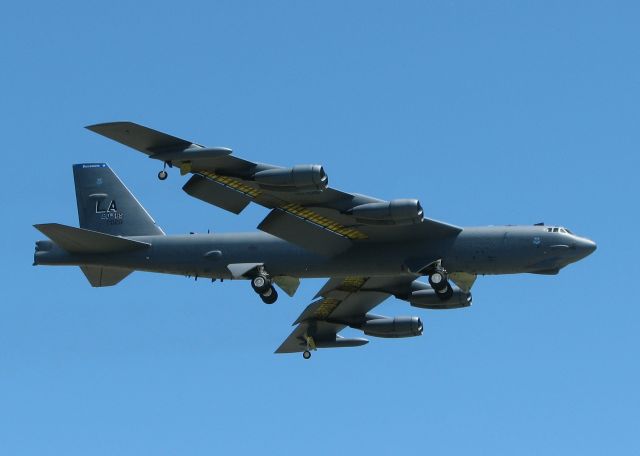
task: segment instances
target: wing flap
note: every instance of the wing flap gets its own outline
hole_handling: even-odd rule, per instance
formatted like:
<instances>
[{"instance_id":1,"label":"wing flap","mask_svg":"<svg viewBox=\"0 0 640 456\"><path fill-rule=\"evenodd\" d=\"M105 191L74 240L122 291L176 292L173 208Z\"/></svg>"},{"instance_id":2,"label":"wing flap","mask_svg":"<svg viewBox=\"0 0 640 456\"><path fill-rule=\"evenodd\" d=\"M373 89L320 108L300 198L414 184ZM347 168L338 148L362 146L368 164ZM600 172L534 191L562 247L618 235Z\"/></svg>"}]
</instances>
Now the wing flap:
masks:
<instances>
[{"instance_id":1,"label":"wing flap","mask_svg":"<svg viewBox=\"0 0 640 456\"><path fill-rule=\"evenodd\" d=\"M237 214L241 213L252 200L246 194L217 182L196 174L183 186L183 190L189 195L213 205L217 206L230 212Z\"/></svg>"},{"instance_id":2,"label":"wing flap","mask_svg":"<svg viewBox=\"0 0 640 456\"><path fill-rule=\"evenodd\" d=\"M314 223L311 223L299 217L279 209L275 209L259 224L258 229L295 244L313 252L323 255L330 256L336 255L350 248L352 244L349 239Z\"/></svg>"}]
</instances>

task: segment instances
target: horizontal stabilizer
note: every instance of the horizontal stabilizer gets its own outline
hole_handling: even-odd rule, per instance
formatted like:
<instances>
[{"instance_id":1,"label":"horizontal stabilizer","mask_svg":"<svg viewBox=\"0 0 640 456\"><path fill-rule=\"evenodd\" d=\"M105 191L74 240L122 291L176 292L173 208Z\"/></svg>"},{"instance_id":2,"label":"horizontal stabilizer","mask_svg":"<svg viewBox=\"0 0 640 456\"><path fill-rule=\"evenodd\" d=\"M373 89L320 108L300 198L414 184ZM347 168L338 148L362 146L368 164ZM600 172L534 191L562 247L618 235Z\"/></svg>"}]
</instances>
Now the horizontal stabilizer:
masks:
<instances>
[{"instance_id":1,"label":"horizontal stabilizer","mask_svg":"<svg viewBox=\"0 0 640 456\"><path fill-rule=\"evenodd\" d=\"M92 287L101 287L112 286L118 283L134 271L131 270L113 267L91 266L81 266L80 268L90 283Z\"/></svg>"},{"instance_id":2,"label":"horizontal stabilizer","mask_svg":"<svg viewBox=\"0 0 640 456\"><path fill-rule=\"evenodd\" d=\"M56 243L60 247L70 253L110 253L123 252L147 248L151 245L147 243L123 238L86 229L73 227L55 223L33 225L34 227Z\"/></svg>"}]
</instances>

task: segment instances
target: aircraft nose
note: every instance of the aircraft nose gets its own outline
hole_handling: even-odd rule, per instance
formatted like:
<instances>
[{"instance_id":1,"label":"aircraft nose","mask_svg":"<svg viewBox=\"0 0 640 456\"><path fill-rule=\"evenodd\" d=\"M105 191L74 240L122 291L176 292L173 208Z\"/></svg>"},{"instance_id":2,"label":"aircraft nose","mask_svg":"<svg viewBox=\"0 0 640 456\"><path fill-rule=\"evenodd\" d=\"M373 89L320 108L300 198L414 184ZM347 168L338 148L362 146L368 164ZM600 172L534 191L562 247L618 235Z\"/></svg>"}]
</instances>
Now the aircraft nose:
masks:
<instances>
[{"instance_id":1,"label":"aircraft nose","mask_svg":"<svg viewBox=\"0 0 640 456\"><path fill-rule=\"evenodd\" d=\"M576 243L576 248L581 254L582 258L587 256L594 252L598 248L595 242L589 239L585 238L579 238Z\"/></svg>"}]
</instances>

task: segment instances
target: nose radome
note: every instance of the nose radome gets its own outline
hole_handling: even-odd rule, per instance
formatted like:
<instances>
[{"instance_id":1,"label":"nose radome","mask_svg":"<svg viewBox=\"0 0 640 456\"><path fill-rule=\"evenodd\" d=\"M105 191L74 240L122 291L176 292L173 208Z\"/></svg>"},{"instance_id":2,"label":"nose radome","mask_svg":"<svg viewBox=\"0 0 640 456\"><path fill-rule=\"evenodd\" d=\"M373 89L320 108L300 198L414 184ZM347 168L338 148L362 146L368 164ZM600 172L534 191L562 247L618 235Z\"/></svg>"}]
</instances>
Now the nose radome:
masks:
<instances>
[{"instance_id":1,"label":"nose radome","mask_svg":"<svg viewBox=\"0 0 640 456\"><path fill-rule=\"evenodd\" d=\"M590 255L592 253L597 249L597 246L595 242L589 239L585 238L581 238L578 243L578 249L584 252L584 256Z\"/></svg>"}]
</instances>

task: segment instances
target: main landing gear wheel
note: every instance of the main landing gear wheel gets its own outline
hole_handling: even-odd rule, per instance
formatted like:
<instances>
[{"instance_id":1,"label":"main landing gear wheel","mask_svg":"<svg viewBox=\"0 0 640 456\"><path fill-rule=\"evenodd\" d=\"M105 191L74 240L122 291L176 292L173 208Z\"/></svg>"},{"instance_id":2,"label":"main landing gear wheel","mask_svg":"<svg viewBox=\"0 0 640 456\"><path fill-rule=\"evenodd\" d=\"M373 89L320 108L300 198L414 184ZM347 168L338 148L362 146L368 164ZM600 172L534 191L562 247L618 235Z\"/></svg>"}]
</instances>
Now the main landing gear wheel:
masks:
<instances>
[{"instance_id":1,"label":"main landing gear wheel","mask_svg":"<svg viewBox=\"0 0 640 456\"><path fill-rule=\"evenodd\" d=\"M311 355L311 352L309 350L305 350L303 353L303 358L306 359L310 359Z\"/></svg>"},{"instance_id":2,"label":"main landing gear wheel","mask_svg":"<svg viewBox=\"0 0 640 456\"><path fill-rule=\"evenodd\" d=\"M428 276L428 280L432 288L437 291L444 290L448 287L447 278L445 273L441 270L437 270Z\"/></svg>"},{"instance_id":3,"label":"main landing gear wheel","mask_svg":"<svg viewBox=\"0 0 640 456\"><path fill-rule=\"evenodd\" d=\"M271 304L275 303L278 298L278 295L274 287L270 286L268 290L260 295L260 296L262 300L265 304Z\"/></svg>"},{"instance_id":4,"label":"main landing gear wheel","mask_svg":"<svg viewBox=\"0 0 640 456\"><path fill-rule=\"evenodd\" d=\"M271 287L271 281L266 275L261 274L254 277L251 281L251 285L255 292L261 295L268 291Z\"/></svg>"},{"instance_id":5,"label":"main landing gear wheel","mask_svg":"<svg viewBox=\"0 0 640 456\"><path fill-rule=\"evenodd\" d=\"M451 286L447 286L446 290L440 291L436 291L437 295L441 300L445 301L449 299L453 296L453 290Z\"/></svg>"}]
</instances>

